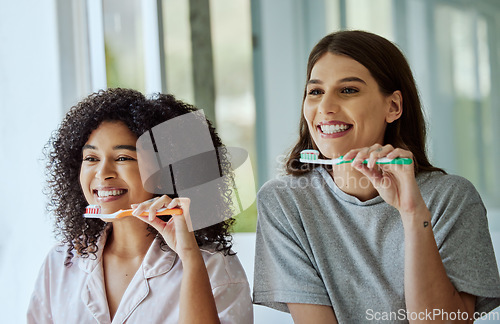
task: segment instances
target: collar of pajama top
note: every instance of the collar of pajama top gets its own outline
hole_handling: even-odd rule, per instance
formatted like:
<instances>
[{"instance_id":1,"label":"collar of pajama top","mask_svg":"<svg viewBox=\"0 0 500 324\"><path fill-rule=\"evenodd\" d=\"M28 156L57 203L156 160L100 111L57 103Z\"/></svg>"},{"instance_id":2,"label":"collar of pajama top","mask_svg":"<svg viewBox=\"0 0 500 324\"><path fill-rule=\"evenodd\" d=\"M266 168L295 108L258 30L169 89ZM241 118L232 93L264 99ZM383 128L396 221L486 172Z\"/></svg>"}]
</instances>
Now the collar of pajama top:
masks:
<instances>
[{"instance_id":1,"label":"collar of pajama top","mask_svg":"<svg viewBox=\"0 0 500 324\"><path fill-rule=\"evenodd\" d=\"M165 251L155 247L160 244L159 238L155 238L147 252L141 265L131 281L124 294L112 322L120 323L126 319L148 295L150 291L147 280L169 272L172 268L177 257L175 253L169 252L165 257ZM99 322L108 322L110 318L109 309L107 303L104 280L104 274L102 264L102 251L107 237L111 231L109 224L105 231L101 236L98 243L99 249L95 259L91 257L87 258L79 258L78 265L80 269L89 274L89 276L81 292L81 299L88 309Z\"/></svg>"}]
</instances>

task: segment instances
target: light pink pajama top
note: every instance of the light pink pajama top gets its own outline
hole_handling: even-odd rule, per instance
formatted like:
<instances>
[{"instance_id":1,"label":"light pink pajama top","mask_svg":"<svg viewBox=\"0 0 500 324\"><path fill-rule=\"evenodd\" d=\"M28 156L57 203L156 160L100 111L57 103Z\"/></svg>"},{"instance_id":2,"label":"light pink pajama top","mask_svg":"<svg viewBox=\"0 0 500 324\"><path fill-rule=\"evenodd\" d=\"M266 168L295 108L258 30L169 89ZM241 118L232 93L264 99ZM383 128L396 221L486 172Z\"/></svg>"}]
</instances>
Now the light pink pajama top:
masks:
<instances>
[{"instance_id":1,"label":"light pink pajama top","mask_svg":"<svg viewBox=\"0 0 500 324\"><path fill-rule=\"evenodd\" d=\"M178 323L180 285L183 271L181 261L172 250L164 251L160 249L160 240L155 238L142 263L125 292L114 317L111 322L106 296L101 255L108 231L99 240L97 258L85 258L77 257L73 258L73 265L69 267L64 266L66 255L66 246L56 246L50 251L41 268L30 303L27 316L27 323ZM202 254L207 268L221 323L253 323L253 311L249 285L243 268L236 255L226 257L221 253L201 248ZM197 306L192 304L192 310L196 312Z\"/></svg>"}]
</instances>

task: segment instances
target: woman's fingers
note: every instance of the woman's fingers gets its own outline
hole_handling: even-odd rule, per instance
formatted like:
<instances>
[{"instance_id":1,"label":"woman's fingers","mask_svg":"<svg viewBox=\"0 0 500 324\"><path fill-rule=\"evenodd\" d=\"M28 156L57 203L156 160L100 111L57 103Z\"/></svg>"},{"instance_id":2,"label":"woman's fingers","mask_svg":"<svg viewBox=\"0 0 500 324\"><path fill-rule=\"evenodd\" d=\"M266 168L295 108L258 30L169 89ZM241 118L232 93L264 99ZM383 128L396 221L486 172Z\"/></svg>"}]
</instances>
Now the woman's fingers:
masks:
<instances>
[{"instance_id":1,"label":"woman's fingers","mask_svg":"<svg viewBox=\"0 0 500 324\"><path fill-rule=\"evenodd\" d=\"M142 205L138 204L136 211L148 207L149 209L149 217L142 217L138 215L134 215L157 230L163 237L168 246L178 253L181 258L198 245L197 244L194 234L190 228L189 214L190 198L176 198L172 200L169 198L164 198L163 196L151 201L146 202ZM182 209L184 213L171 215L171 218L166 222L155 216L157 210L161 208L173 208L177 207Z\"/></svg>"},{"instance_id":2,"label":"woman's fingers","mask_svg":"<svg viewBox=\"0 0 500 324\"><path fill-rule=\"evenodd\" d=\"M171 201L167 208L175 208L177 207L182 209L183 211L183 215L182 213L183 220L182 220L185 224L188 231L193 231L192 226L189 209L190 209L190 198L180 197Z\"/></svg>"},{"instance_id":3,"label":"woman's fingers","mask_svg":"<svg viewBox=\"0 0 500 324\"><path fill-rule=\"evenodd\" d=\"M171 200L168 196L164 195L153 201L153 202L149 207L148 213L148 217L149 221L153 221L156 217L156 213L158 209L164 208L170 201Z\"/></svg>"},{"instance_id":4,"label":"woman's fingers","mask_svg":"<svg viewBox=\"0 0 500 324\"><path fill-rule=\"evenodd\" d=\"M353 150L346 154L346 159L352 159L352 167L354 168L370 179L370 180L377 189L387 188L388 184L394 182L390 178L389 174L391 174L397 170L407 170L407 168L399 168L402 166L389 164L377 164L378 159L386 157L390 159L401 158L414 158L410 151L399 148L395 148L391 145L384 145L376 144L369 147L361 148ZM363 162L367 159L367 163Z\"/></svg>"},{"instance_id":5,"label":"woman's fingers","mask_svg":"<svg viewBox=\"0 0 500 324\"><path fill-rule=\"evenodd\" d=\"M160 197L156 197L146 201L139 204L134 204L130 206L135 210L131 214L135 216L140 216L143 212L148 211L148 220L153 221L156 217L156 210L163 208L170 203L172 199L166 195Z\"/></svg>"},{"instance_id":6,"label":"woman's fingers","mask_svg":"<svg viewBox=\"0 0 500 324\"><path fill-rule=\"evenodd\" d=\"M149 217L143 216L137 216L133 215L136 217L155 228L159 233L162 233L166 231L168 226L172 219L168 220L170 221L165 222L160 219L156 217L154 217L151 221Z\"/></svg>"},{"instance_id":7,"label":"woman's fingers","mask_svg":"<svg viewBox=\"0 0 500 324\"><path fill-rule=\"evenodd\" d=\"M367 163L368 168L373 169L378 159L387 156L387 154L394 150L394 147L391 145L387 145L383 146L377 145L378 146L371 147L371 149L368 158L368 165Z\"/></svg>"},{"instance_id":8,"label":"woman's fingers","mask_svg":"<svg viewBox=\"0 0 500 324\"><path fill-rule=\"evenodd\" d=\"M131 215L140 217L141 214L147 210L148 214L147 223L155 227L166 223L156 217L157 210L164 208L170 209L177 207L183 209L183 214L176 216L180 216L183 219L189 218L189 213L190 199L185 197L172 199L166 195L162 195L164 196L154 198L139 204L134 204L130 207L135 208ZM171 219L178 218L173 215ZM141 217L144 221L146 220ZM175 221L178 222L179 220Z\"/></svg>"},{"instance_id":9,"label":"woman's fingers","mask_svg":"<svg viewBox=\"0 0 500 324\"><path fill-rule=\"evenodd\" d=\"M369 147L365 147L363 148L353 149L349 151L349 152L344 155L344 160L353 160L360 152L364 151L368 151L369 149Z\"/></svg>"},{"instance_id":10,"label":"woman's fingers","mask_svg":"<svg viewBox=\"0 0 500 324\"><path fill-rule=\"evenodd\" d=\"M183 210L183 214L188 215L189 213L190 199L185 197L181 197L171 200L170 202L167 206L166 208L170 209L173 208L178 207L182 209Z\"/></svg>"},{"instance_id":11,"label":"woman's fingers","mask_svg":"<svg viewBox=\"0 0 500 324\"><path fill-rule=\"evenodd\" d=\"M413 159L413 155L410 151L399 148L397 148L387 154L387 158L393 159L396 158L400 157L401 158L409 158Z\"/></svg>"},{"instance_id":12,"label":"woman's fingers","mask_svg":"<svg viewBox=\"0 0 500 324\"><path fill-rule=\"evenodd\" d=\"M349 152L345 159L352 159L352 166L358 169L365 168L366 166L362 164L365 160L369 158L371 153L373 152L377 152L382 150L382 146L379 144L375 144L375 145L368 147L361 148L356 150L353 150Z\"/></svg>"},{"instance_id":13,"label":"woman's fingers","mask_svg":"<svg viewBox=\"0 0 500 324\"><path fill-rule=\"evenodd\" d=\"M374 168L370 168L366 165L364 164L360 164L356 166L355 167L355 168L369 179L373 183L383 177L383 175L381 171L378 167Z\"/></svg>"},{"instance_id":14,"label":"woman's fingers","mask_svg":"<svg viewBox=\"0 0 500 324\"><path fill-rule=\"evenodd\" d=\"M386 157L392 159L400 157L403 158L412 158L413 156L411 152L400 148L395 148L389 144L383 146L379 144L374 144L373 146L350 150L344 157L345 160L353 160L352 165L358 169L365 166L369 169L380 169L376 163L378 159ZM363 162L367 159L367 163Z\"/></svg>"}]
</instances>

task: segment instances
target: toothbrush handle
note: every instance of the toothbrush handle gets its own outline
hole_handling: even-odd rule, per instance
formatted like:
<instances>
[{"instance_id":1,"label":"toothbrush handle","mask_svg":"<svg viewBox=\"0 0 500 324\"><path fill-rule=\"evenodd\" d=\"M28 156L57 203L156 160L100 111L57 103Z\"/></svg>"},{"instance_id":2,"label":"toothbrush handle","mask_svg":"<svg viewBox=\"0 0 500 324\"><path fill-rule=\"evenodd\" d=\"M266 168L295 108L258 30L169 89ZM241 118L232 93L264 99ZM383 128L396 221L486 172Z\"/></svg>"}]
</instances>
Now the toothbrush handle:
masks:
<instances>
[{"instance_id":1,"label":"toothbrush handle","mask_svg":"<svg viewBox=\"0 0 500 324\"><path fill-rule=\"evenodd\" d=\"M168 208L162 208L157 210L156 215L160 216L163 215L178 215L183 213L182 209L178 208L166 209ZM132 210L130 209L131 210L126 210L120 213L117 217L118 218L119 218L132 215ZM140 216L148 216L150 212L146 211L142 213L141 212Z\"/></svg>"},{"instance_id":2,"label":"toothbrush handle","mask_svg":"<svg viewBox=\"0 0 500 324\"><path fill-rule=\"evenodd\" d=\"M89 214L85 213L84 216L86 218L120 218L128 216L132 216L132 209L127 209L129 210L121 210L113 214L108 215L106 214ZM182 209L178 208L166 209L168 208L164 208L157 210L157 216L168 215L174 215L174 214L178 215L183 213ZM139 216L148 216L149 214L147 211L143 213Z\"/></svg>"},{"instance_id":3,"label":"toothbrush handle","mask_svg":"<svg viewBox=\"0 0 500 324\"><path fill-rule=\"evenodd\" d=\"M381 158L376 161L376 164L389 164L404 165L408 165L412 163L413 162L412 159L408 158L397 158L393 159L385 158ZM362 162L365 164L369 163L368 162L368 160L366 160Z\"/></svg>"},{"instance_id":4,"label":"toothbrush handle","mask_svg":"<svg viewBox=\"0 0 500 324\"><path fill-rule=\"evenodd\" d=\"M82 215L86 218L103 218L103 215L101 214L88 214L86 213Z\"/></svg>"},{"instance_id":5,"label":"toothbrush handle","mask_svg":"<svg viewBox=\"0 0 500 324\"><path fill-rule=\"evenodd\" d=\"M180 208L172 208L170 209L164 208L157 210L156 215L179 215L183 213L183 210ZM145 216L150 214L147 212L145 212L141 214L141 216Z\"/></svg>"},{"instance_id":6,"label":"toothbrush handle","mask_svg":"<svg viewBox=\"0 0 500 324\"><path fill-rule=\"evenodd\" d=\"M301 158L298 160L302 163L320 164L327 165L334 165L338 163L334 162L338 159L332 160L321 159L317 159L311 160L313 159L307 159Z\"/></svg>"},{"instance_id":7,"label":"toothbrush handle","mask_svg":"<svg viewBox=\"0 0 500 324\"><path fill-rule=\"evenodd\" d=\"M306 163L318 164L333 165L337 165L346 163L350 163L354 160L344 160L342 155L341 157L334 159L330 160L324 159L312 159L300 158L299 162ZM377 160L375 164L387 164L408 165L414 161L410 158L400 158L390 159L385 157ZM368 163L368 160L364 160L363 163L366 164Z\"/></svg>"}]
</instances>

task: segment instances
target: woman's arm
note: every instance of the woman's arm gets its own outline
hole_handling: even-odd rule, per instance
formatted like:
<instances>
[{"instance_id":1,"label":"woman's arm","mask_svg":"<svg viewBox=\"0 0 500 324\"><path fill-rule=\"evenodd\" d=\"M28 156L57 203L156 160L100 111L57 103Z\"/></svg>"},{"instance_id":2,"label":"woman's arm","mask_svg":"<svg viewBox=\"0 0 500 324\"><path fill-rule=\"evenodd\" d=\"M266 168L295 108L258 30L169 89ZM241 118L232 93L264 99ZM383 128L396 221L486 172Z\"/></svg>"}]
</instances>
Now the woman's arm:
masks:
<instances>
[{"instance_id":1,"label":"woman's arm","mask_svg":"<svg viewBox=\"0 0 500 324\"><path fill-rule=\"evenodd\" d=\"M294 323L299 324L315 323L318 324L334 324L338 323L332 307L323 305L305 304L292 303L288 303L287 305L292 316Z\"/></svg>"},{"instance_id":2,"label":"woman's arm","mask_svg":"<svg viewBox=\"0 0 500 324\"><path fill-rule=\"evenodd\" d=\"M183 273L180 296L180 306L179 323L220 323L214 298L205 264L198 246L197 249L184 254L182 259L183 269Z\"/></svg>"},{"instance_id":3,"label":"woman's arm","mask_svg":"<svg viewBox=\"0 0 500 324\"><path fill-rule=\"evenodd\" d=\"M413 158L411 152L401 149L395 149L390 145L382 146L377 144L371 147L352 151L345 155L346 159L354 158L353 167L370 179L375 188L383 199L398 210L401 216L404 229L405 239L404 287L407 310L414 318L421 318L422 322L429 319L429 316L423 316L431 313L435 322L449 322L446 317L434 316L445 312L463 315L467 322L472 322L472 317L474 310L475 296L457 292L446 273L433 233L431 223L431 215L422 197L415 178L414 165L376 165L375 161L380 157L395 158ZM369 159L368 164L361 164L364 159Z\"/></svg>"},{"instance_id":4,"label":"woman's arm","mask_svg":"<svg viewBox=\"0 0 500 324\"><path fill-rule=\"evenodd\" d=\"M472 318L474 311L476 297L463 292L459 293L452 284L447 275L440 255L435 240L430 221L430 214L426 207L424 210L417 212L413 215L406 215L401 217L407 220L403 222L405 237L405 259L404 274L405 296L408 311L417 313L422 312L439 312L435 319L444 321L446 317L440 315L445 311L449 313L453 312L458 315L458 311L468 313L467 317L459 317L471 319L465 322L473 323Z\"/></svg>"},{"instance_id":5,"label":"woman's arm","mask_svg":"<svg viewBox=\"0 0 500 324\"><path fill-rule=\"evenodd\" d=\"M163 196L153 201L145 202L135 207L134 215L139 215L145 210L149 208L149 217L144 217L136 216L152 226L162 235L169 247L177 253L182 262L183 268L183 274L181 286L180 297L179 323L220 323L215 302L206 267L193 232L189 232L186 221L189 217L189 208L190 200L187 198L177 198L172 200L167 196ZM172 218L166 223L155 216L157 210L166 206L168 208L180 207L183 211L183 215L172 215Z\"/></svg>"}]
</instances>

